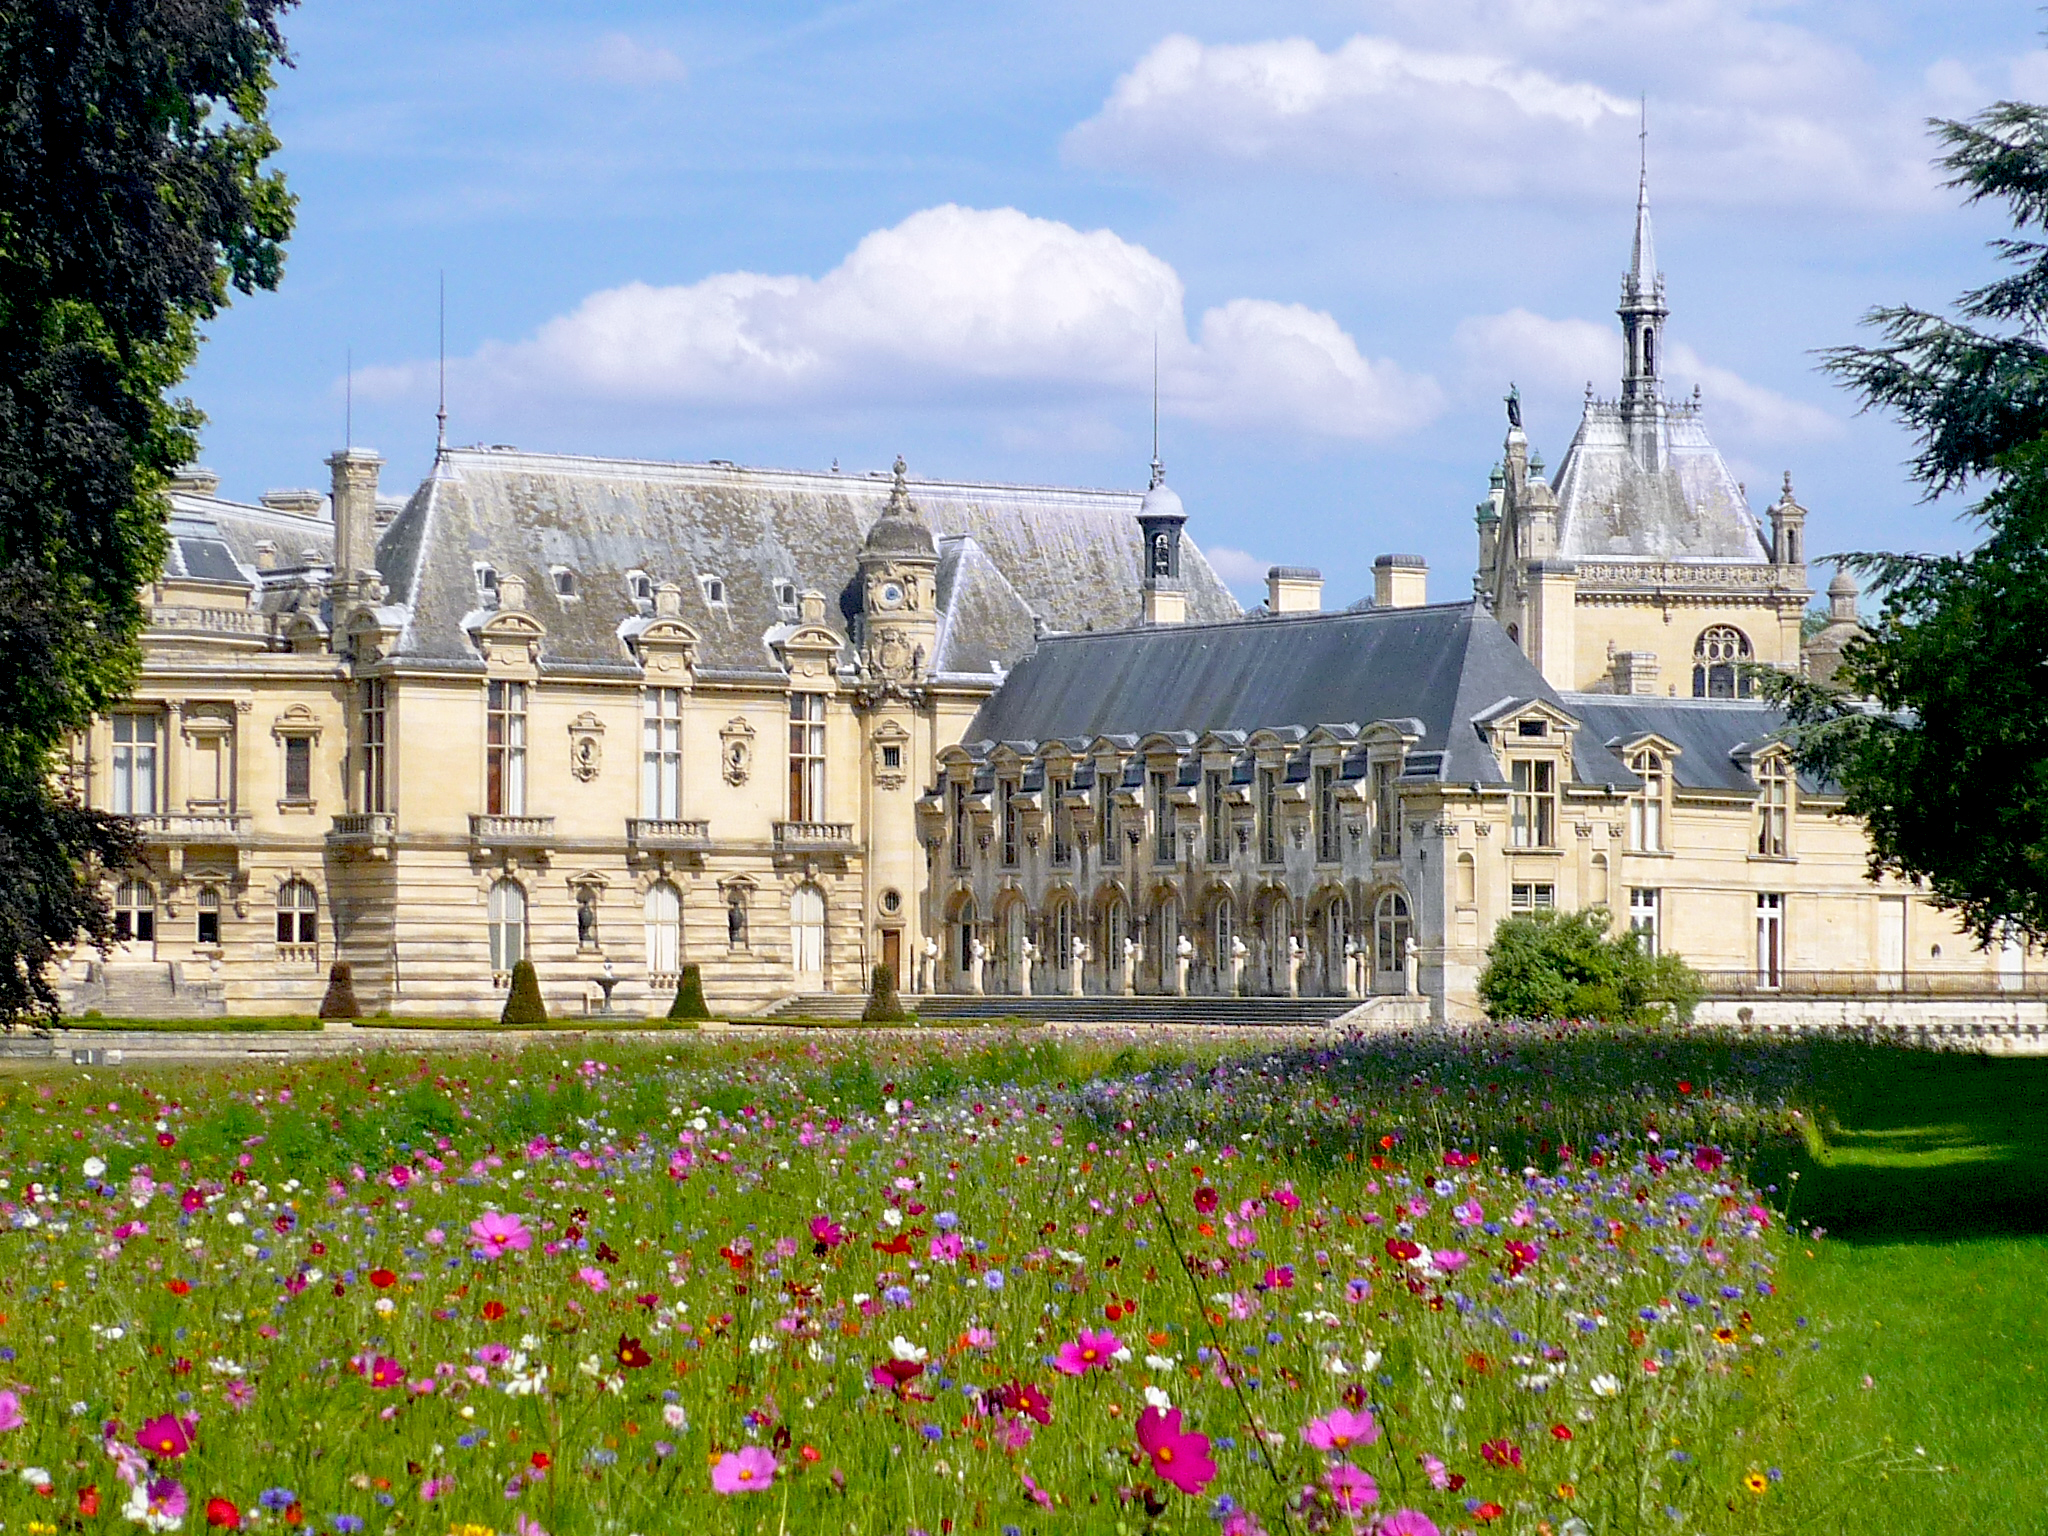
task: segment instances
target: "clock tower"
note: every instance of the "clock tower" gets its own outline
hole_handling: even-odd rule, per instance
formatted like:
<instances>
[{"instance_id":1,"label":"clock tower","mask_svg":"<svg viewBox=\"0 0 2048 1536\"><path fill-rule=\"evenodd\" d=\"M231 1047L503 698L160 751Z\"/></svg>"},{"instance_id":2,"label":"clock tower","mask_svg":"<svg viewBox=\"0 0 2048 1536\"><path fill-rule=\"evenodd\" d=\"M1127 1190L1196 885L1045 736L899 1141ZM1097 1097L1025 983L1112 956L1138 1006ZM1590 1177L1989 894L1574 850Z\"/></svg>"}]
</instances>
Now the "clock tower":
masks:
<instances>
[{"instance_id":1,"label":"clock tower","mask_svg":"<svg viewBox=\"0 0 2048 1536\"><path fill-rule=\"evenodd\" d=\"M937 640L937 551L931 535L908 498L905 460L897 457L889 502L866 535L859 558L862 603L862 667L869 679L882 683L912 684L922 682L930 669Z\"/></svg>"}]
</instances>

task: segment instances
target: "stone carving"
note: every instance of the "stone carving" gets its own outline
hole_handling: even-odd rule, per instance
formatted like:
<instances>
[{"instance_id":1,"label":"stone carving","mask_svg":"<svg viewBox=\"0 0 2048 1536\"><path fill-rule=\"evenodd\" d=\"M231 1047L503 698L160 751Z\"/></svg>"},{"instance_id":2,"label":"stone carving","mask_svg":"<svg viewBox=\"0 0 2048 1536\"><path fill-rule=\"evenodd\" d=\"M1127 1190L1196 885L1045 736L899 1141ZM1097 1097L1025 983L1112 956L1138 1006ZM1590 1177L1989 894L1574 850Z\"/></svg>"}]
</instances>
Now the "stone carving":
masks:
<instances>
[{"instance_id":1,"label":"stone carving","mask_svg":"<svg viewBox=\"0 0 2048 1536\"><path fill-rule=\"evenodd\" d=\"M744 717L735 717L720 730L722 774L729 784L736 786L746 783L750 774L754 731Z\"/></svg>"},{"instance_id":2,"label":"stone carving","mask_svg":"<svg viewBox=\"0 0 2048 1536\"><path fill-rule=\"evenodd\" d=\"M568 728L570 740L571 772L579 782L590 782L599 776L602 766L604 724L593 712L585 711L571 721Z\"/></svg>"}]
</instances>

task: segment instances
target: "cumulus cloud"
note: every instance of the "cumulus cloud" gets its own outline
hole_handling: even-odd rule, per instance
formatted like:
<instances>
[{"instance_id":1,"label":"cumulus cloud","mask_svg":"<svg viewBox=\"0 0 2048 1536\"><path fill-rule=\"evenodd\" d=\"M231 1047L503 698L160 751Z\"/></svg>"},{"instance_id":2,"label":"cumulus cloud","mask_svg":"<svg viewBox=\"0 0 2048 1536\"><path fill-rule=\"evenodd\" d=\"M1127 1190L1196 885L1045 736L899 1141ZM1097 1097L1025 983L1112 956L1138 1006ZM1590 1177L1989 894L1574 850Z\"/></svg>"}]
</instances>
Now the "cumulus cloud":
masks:
<instances>
[{"instance_id":1,"label":"cumulus cloud","mask_svg":"<svg viewBox=\"0 0 2048 1536\"><path fill-rule=\"evenodd\" d=\"M688 78L688 70L682 59L665 47L644 43L623 32L614 31L600 36L584 54L584 71L593 78L618 85L641 87L681 83Z\"/></svg>"},{"instance_id":2,"label":"cumulus cloud","mask_svg":"<svg viewBox=\"0 0 2048 1536\"><path fill-rule=\"evenodd\" d=\"M1228 585L1246 587L1263 584L1272 562L1259 558L1244 550L1224 545L1205 546L1203 553L1211 568Z\"/></svg>"},{"instance_id":3,"label":"cumulus cloud","mask_svg":"<svg viewBox=\"0 0 2048 1536\"><path fill-rule=\"evenodd\" d=\"M1010 209L980 210L946 204L864 237L840 265L820 278L731 271L673 287L638 282L595 293L521 342L490 344L458 366L471 399L580 401L749 411L1023 403L1070 412L1081 402L1128 398L1149 389L1155 340L1163 410L1217 426L1356 440L1387 438L1420 425L1438 410L1442 397L1434 382L1367 355L1329 313L1258 299L1236 299L1204 311L1190 332L1181 279L1163 259L1107 230L1085 231ZM392 392L415 388L416 367L372 371L358 387Z\"/></svg>"},{"instance_id":4,"label":"cumulus cloud","mask_svg":"<svg viewBox=\"0 0 2048 1536\"><path fill-rule=\"evenodd\" d=\"M1928 88L1884 89L1858 56L1765 14L1764 0L1574 0L1527 0L1484 8L1450 3L1393 7L1383 17L1412 36L1359 34L1328 50L1302 37L1220 45L1177 34L1154 45L1116 84L1098 113L1069 133L1066 151L1084 164L1177 177L1280 169L1355 177L1420 197L1612 198L1618 169L1634 158L1638 85L1651 81L1652 150L1660 185L1700 202L1870 208L1921 206L1936 193L1922 124ZM1683 65L1658 79L1658 60Z\"/></svg>"},{"instance_id":5,"label":"cumulus cloud","mask_svg":"<svg viewBox=\"0 0 2048 1536\"><path fill-rule=\"evenodd\" d=\"M1452 344L1474 391L1516 383L1530 400L1573 399L1590 383L1600 395L1612 397L1618 385L1622 354L1620 327L1576 318L1552 319L1520 308L1501 314L1466 318L1455 330ZM1677 399L1699 386L1711 429L1724 428L1732 440L1759 446L1826 439L1840 434L1840 420L1824 410L1748 380L1732 370L1709 363L1690 345L1676 341L1666 350L1668 392Z\"/></svg>"}]
</instances>

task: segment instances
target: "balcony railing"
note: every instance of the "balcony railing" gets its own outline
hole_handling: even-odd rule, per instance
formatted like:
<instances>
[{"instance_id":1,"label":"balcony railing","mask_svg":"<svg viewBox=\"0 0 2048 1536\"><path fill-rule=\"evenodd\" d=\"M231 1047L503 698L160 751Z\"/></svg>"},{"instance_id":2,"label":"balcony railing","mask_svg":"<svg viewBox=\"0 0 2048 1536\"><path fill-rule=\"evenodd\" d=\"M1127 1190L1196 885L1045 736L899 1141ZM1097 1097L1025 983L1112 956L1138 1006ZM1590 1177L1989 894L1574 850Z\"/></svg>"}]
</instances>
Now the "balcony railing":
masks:
<instances>
[{"instance_id":1,"label":"balcony railing","mask_svg":"<svg viewBox=\"0 0 2048 1536\"><path fill-rule=\"evenodd\" d=\"M182 605L152 605L149 614L149 627L159 630L171 630L243 637L266 637L270 631L270 616L258 610L214 608Z\"/></svg>"},{"instance_id":2,"label":"balcony railing","mask_svg":"<svg viewBox=\"0 0 2048 1536\"><path fill-rule=\"evenodd\" d=\"M395 814L387 812L370 813L345 813L332 816L329 838L338 841L367 841L389 838L395 830Z\"/></svg>"},{"instance_id":3,"label":"balcony railing","mask_svg":"<svg viewBox=\"0 0 2048 1536\"><path fill-rule=\"evenodd\" d=\"M132 815L128 818L142 833L146 841L156 843L204 844L236 844L247 838L251 829L251 815L240 812Z\"/></svg>"},{"instance_id":4,"label":"balcony railing","mask_svg":"<svg viewBox=\"0 0 2048 1536\"><path fill-rule=\"evenodd\" d=\"M710 841L709 823L705 820L629 818L626 823L627 841L633 850L699 850L708 848Z\"/></svg>"},{"instance_id":5,"label":"balcony railing","mask_svg":"<svg viewBox=\"0 0 2048 1536\"><path fill-rule=\"evenodd\" d=\"M853 851L858 847L852 824L800 821L779 821L774 824L775 845L780 851Z\"/></svg>"},{"instance_id":6,"label":"balcony railing","mask_svg":"<svg viewBox=\"0 0 2048 1536\"><path fill-rule=\"evenodd\" d=\"M555 818L551 816L486 815L470 816L472 841L480 845L504 847L539 847L552 845L555 838Z\"/></svg>"},{"instance_id":7,"label":"balcony railing","mask_svg":"<svg viewBox=\"0 0 2048 1536\"><path fill-rule=\"evenodd\" d=\"M1774 981L1756 971L1700 971L1707 996L1714 999L1787 998L1807 1000L1914 999L1951 1000L1986 1000L2048 997L2048 974L2003 975L1987 972L1780 971Z\"/></svg>"}]
</instances>

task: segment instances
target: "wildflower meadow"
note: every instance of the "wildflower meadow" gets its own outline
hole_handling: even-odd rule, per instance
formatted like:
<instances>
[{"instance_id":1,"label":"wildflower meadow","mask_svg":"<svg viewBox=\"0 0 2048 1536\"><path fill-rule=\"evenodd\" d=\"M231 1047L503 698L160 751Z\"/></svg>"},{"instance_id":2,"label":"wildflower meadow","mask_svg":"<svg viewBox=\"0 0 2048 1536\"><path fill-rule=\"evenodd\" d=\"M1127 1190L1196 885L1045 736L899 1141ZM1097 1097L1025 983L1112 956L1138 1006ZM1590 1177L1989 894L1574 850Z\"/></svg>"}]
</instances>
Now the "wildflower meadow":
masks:
<instances>
[{"instance_id":1,"label":"wildflower meadow","mask_svg":"<svg viewBox=\"0 0 2048 1536\"><path fill-rule=\"evenodd\" d=\"M1785 1467L1807 1434L1786 1374L1813 1341L1778 1289L1789 1190L1752 1188L1743 1171L1807 1131L1790 1094L1797 1048L1504 1031L1276 1051L1059 1045L1043 1037L739 1048L693 1042L565 1055L544 1040L502 1055L16 1077L0 1087L0 1519L10 1531L265 1529L560 1536L663 1531L1528 1533L1800 1530L1802 1489Z\"/></svg>"}]
</instances>

